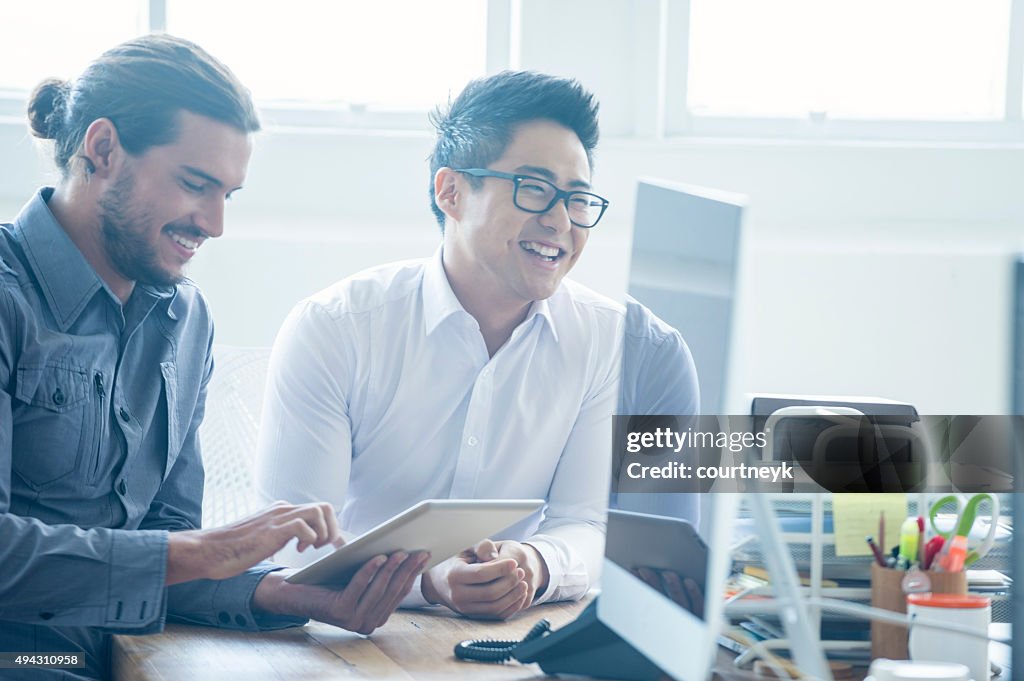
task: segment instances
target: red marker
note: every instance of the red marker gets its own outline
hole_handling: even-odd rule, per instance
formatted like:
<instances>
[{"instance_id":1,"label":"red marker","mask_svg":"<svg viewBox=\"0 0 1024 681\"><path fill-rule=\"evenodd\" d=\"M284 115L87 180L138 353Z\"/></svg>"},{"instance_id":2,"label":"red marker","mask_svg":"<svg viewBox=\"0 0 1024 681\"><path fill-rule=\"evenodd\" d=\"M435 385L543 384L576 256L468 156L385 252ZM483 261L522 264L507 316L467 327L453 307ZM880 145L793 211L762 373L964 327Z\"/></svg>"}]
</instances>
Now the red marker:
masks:
<instances>
[{"instance_id":1,"label":"red marker","mask_svg":"<svg viewBox=\"0 0 1024 681\"><path fill-rule=\"evenodd\" d=\"M925 533L925 525L923 517L919 515L917 518L918 532L919 533L918 540L918 553L917 560L919 565L923 565L925 543L924 539Z\"/></svg>"},{"instance_id":2,"label":"red marker","mask_svg":"<svg viewBox=\"0 0 1024 681\"><path fill-rule=\"evenodd\" d=\"M944 537L940 536L935 536L927 542L924 552L924 558L922 566L924 570L930 569L935 558L942 549L945 542Z\"/></svg>"}]
</instances>

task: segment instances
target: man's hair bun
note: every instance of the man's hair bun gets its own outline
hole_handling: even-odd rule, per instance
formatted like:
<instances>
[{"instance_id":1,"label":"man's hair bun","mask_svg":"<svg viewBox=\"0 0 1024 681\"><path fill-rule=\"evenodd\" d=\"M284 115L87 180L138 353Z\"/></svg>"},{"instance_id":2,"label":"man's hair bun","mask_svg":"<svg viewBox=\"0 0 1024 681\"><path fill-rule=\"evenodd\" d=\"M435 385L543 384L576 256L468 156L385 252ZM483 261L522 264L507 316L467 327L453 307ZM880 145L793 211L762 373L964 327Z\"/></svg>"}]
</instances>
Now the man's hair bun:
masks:
<instances>
[{"instance_id":1,"label":"man's hair bun","mask_svg":"<svg viewBox=\"0 0 1024 681\"><path fill-rule=\"evenodd\" d=\"M70 91L70 84L66 81L54 78L49 78L39 83L30 96L27 110L31 131L34 136L43 139L55 139L64 123L67 97Z\"/></svg>"}]
</instances>

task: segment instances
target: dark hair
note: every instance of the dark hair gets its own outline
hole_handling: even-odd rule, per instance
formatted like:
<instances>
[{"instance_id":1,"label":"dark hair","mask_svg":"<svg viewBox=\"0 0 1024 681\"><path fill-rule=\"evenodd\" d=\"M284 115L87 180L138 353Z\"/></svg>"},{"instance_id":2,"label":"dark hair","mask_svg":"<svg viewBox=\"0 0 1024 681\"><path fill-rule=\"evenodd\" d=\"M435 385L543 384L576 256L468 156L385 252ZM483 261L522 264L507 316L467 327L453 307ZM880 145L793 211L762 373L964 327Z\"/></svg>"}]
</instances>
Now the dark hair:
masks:
<instances>
[{"instance_id":1,"label":"dark hair","mask_svg":"<svg viewBox=\"0 0 1024 681\"><path fill-rule=\"evenodd\" d=\"M36 137L55 140L55 161L63 174L68 175L71 160L79 150L88 127L98 118L109 118L117 128L121 144L129 154L138 155L150 147L174 142L178 134L178 112L184 110L220 121L247 133L259 131L260 124L249 92L229 69L194 43L168 35L147 35L123 43L106 52L88 66L74 82L46 79L35 88L29 100L28 115L31 131Z\"/></svg>"},{"instance_id":2,"label":"dark hair","mask_svg":"<svg viewBox=\"0 0 1024 681\"><path fill-rule=\"evenodd\" d=\"M429 185L430 205L443 232L445 215L435 203L433 178L439 168L485 167L501 157L519 125L534 120L550 120L572 130L578 137L586 152L589 164L593 166L593 151L598 141L598 105L593 96L578 81L530 71L505 71L495 75L471 81L453 102L449 102L446 110L436 109L429 118L437 130L436 144L430 158L431 179ZM481 178L469 177L469 181L474 188L480 187Z\"/></svg>"}]
</instances>

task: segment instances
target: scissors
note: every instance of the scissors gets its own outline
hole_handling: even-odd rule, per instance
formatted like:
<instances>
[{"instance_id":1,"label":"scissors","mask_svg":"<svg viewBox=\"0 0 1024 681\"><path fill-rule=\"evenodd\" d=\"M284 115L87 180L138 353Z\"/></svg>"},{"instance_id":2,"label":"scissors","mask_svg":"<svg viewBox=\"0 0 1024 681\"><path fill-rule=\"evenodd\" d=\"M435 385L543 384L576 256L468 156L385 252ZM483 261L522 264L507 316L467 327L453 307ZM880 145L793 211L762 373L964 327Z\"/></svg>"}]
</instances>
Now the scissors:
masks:
<instances>
[{"instance_id":1,"label":"scissors","mask_svg":"<svg viewBox=\"0 0 1024 681\"><path fill-rule=\"evenodd\" d=\"M933 530L939 535L944 537L948 546L954 536L960 536L969 537L978 513L978 507L985 501L989 501L991 519L988 533L977 547L969 551L965 560L965 565L970 565L982 558L991 550L994 544L998 527L1000 509L998 498L987 493L979 493L967 498L958 494L945 496L933 502L929 508L929 522ZM937 514L941 509L952 503L956 509L957 519L951 530L945 532L939 529L935 522Z\"/></svg>"}]
</instances>

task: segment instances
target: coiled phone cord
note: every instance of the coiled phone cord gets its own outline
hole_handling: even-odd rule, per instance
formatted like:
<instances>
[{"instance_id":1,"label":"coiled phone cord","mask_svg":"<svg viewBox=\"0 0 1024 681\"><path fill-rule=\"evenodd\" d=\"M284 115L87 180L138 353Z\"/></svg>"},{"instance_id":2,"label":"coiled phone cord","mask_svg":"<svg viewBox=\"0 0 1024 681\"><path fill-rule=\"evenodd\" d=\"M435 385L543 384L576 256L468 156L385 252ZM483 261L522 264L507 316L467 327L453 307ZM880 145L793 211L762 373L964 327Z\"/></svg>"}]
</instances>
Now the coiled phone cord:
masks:
<instances>
[{"instance_id":1,"label":"coiled phone cord","mask_svg":"<svg viewBox=\"0 0 1024 681\"><path fill-rule=\"evenodd\" d=\"M496 640L470 640L462 641L454 647L454 654L458 659L491 663L504 663L512 657L513 650L522 644L536 639L547 634L550 629L550 624L548 620L542 619L534 625L525 637L520 641Z\"/></svg>"}]
</instances>

